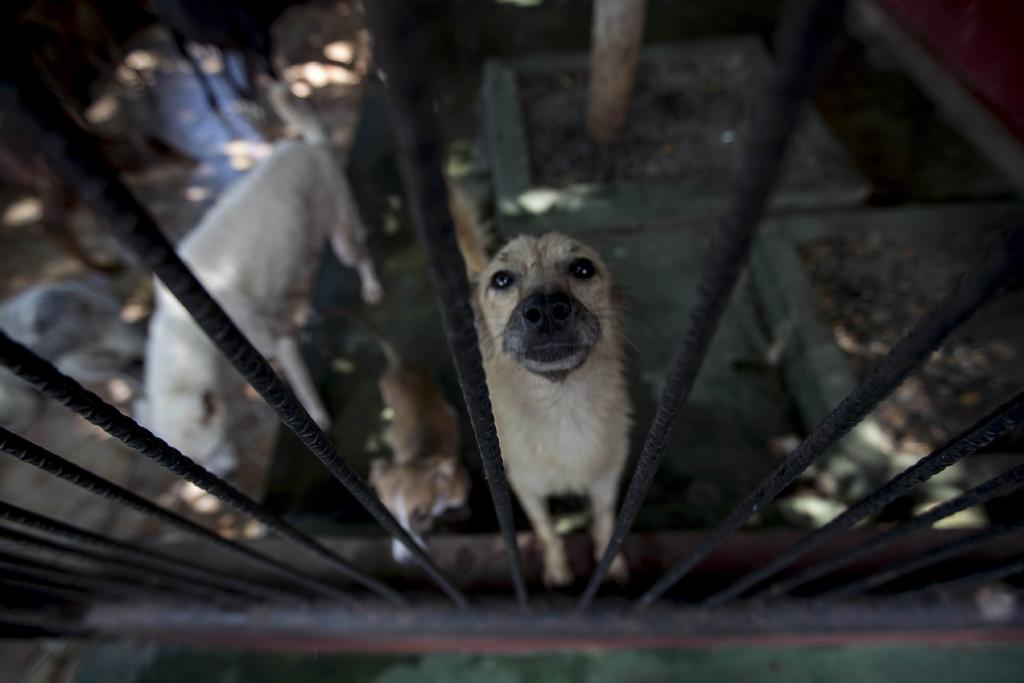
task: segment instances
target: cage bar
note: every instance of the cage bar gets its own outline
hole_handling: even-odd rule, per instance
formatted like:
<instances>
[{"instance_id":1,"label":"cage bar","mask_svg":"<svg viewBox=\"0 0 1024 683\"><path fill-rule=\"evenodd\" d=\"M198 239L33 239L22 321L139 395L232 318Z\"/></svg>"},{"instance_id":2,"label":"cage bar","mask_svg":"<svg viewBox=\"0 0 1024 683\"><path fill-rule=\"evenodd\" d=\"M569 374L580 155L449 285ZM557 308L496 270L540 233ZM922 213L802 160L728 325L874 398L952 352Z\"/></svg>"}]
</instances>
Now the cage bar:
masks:
<instances>
[{"instance_id":1,"label":"cage bar","mask_svg":"<svg viewBox=\"0 0 1024 683\"><path fill-rule=\"evenodd\" d=\"M183 594L189 594L200 599L210 599L228 604L238 605L248 603L244 596L230 593L221 588L213 588L153 567L142 565L125 558L117 558L75 547L67 543L12 529L0 527L0 539L21 545L70 557L76 557L101 566L110 577L123 576L125 581L132 582L161 591L179 592Z\"/></svg>"},{"instance_id":2,"label":"cage bar","mask_svg":"<svg viewBox=\"0 0 1024 683\"><path fill-rule=\"evenodd\" d=\"M0 363L51 398L63 404L135 451L214 496L231 507L253 518L297 545L328 562L347 578L398 604L404 604L404 600L392 589L355 568L348 562L174 448L148 430L141 426L48 362L0 331Z\"/></svg>"},{"instance_id":3,"label":"cage bar","mask_svg":"<svg viewBox=\"0 0 1024 683\"><path fill-rule=\"evenodd\" d=\"M814 531L770 562L745 576L727 588L707 598L704 604L710 607L719 605L738 596L847 529L851 528L859 521L878 511L945 469L1012 430L1024 417L1024 391L998 408L944 446L934 451L903 471L880 488L843 512L824 526Z\"/></svg>"},{"instance_id":4,"label":"cage bar","mask_svg":"<svg viewBox=\"0 0 1024 683\"><path fill-rule=\"evenodd\" d=\"M426 63L426 51L417 25L414 3L402 0L381 0L367 4L368 21L374 41L375 58L385 77L397 141L399 166L420 240L428 254L447 339L457 372L500 528L507 550L515 594L520 607L526 607L528 598L515 533L511 496L501 455L470 302L470 292L465 264L457 243L454 225L448 207L448 196L442 171L443 159Z\"/></svg>"},{"instance_id":5,"label":"cage bar","mask_svg":"<svg viewBox=\"0 0 1024 683\"><path fill-rule=\"evenodd\" d=\"M713 235L705 259L695 301L663 388L662 395L628 488L623 498L612 537L580 600L580 608L586 608L592 602L626 536L632 527L647 495L670 440L675 423L691 392L722 315L738 280L749 259L751 247L759 222L779 176L787 147L797 127L802 109L814 86L826 54L842 25L847 0L816 0L799 16L795 16L784 46L779 66L769 86L764 106L747 144L725 211Z\"/></svg>"},{"instance_id":6,"label":"cage bar","mask_svg":"<svg viewBox=\"0 0 1024 683\"><path fill-rule=\"evenodd\" d=\"M0 500L0 520L16 523L66 540L103 549L122 556L126 555L141 566L149 566L175 576L222 590L227 589L256 599L265 600L268 587L241 577L229 576L204 566L148 548L130 544L38 514Z\"/></svg>"},{"instance_id":7,"label":"cage bar","mask_svg":"<svg viewBox=\"0 0 1024 683\"><path fill-rule=\"evenodd\" d=\"M118 177L116 170L103 160L96 143L89 135L75 127L49 92L34 80L5 78L0 85L0 104L16 115L28 134L35 137L41 151L77 192L107 220L119 241L134 252L157 276L240 373L275 411L282 421L389 534L403 543L437 585L457 604L466 605L466 599L443 574L426 552L394 518L361 477L341 456L268 363L210 295L176 253L148 213ZM29 65L15 63L7 66L29 74L34 73Z\"/></svg>"},{"instance_id":8,"label":"cage bar","mask_svg":"<svg viewBox=\"0 0 1024 683\"><path fill-rule=\"evenodd\" d=\"M1024 258L1024 225L1012 230L1006 241L996 246L981 265L912 328L890 351L876 367L868 378L840 403L762 483L725 518L708 533L703 543L690 556L673 567L641 597L640 602L645 605L655 601L706 557L729 535L741 527L752 514L770 502L804 470L867 415L871 410L922 363L954 329L994 295L1009 278L1017 273Z\"/></svg>"},{"instance_id":9,"label":"cage bar","mask_svg":"<svg viewBox=\"0 0 1024 683\"><path fill-rule=\"evenodd\" d=\"M813 598L817 601L832 600L849 597L888 583L898 578L948 559L955 557L995 539L1003 538L1024 528L1024 515L1019 515L1013 521L985 529L963 539L939 546L911 559L820 593Z\"/></svg>"},{"instance_id":10,"label":"cage bar","mask_svg":"<svg viewBox=\"0 0 1024 683\"><path fill-rule=\"evenodd\" d=\"M1024 465L1020 465L934 507L893 528L849 549L845 549L786 578L756 591L750 597L777 597L871 554L916 531L930 527L939 521L956 513L1008 493L1024 481Z\"/></svg>"},{"instance_id":11,"label":"cage bar","mask_svg":"<svg viewBox=\"0 0 1024 683\"><path fill-rule=\"evenodd\" d=\"M0 451L58 477L94 494L172 525L185 532L198 537L222 548L244 556L322 597L328 597L350 603L350 597L332 586L307 576L273 558L217 535L174 512L169 511L58 456L0 427ZM295 595L267 588L265 592L270 596L295 600Z\"/></svg>"}]
</instances>

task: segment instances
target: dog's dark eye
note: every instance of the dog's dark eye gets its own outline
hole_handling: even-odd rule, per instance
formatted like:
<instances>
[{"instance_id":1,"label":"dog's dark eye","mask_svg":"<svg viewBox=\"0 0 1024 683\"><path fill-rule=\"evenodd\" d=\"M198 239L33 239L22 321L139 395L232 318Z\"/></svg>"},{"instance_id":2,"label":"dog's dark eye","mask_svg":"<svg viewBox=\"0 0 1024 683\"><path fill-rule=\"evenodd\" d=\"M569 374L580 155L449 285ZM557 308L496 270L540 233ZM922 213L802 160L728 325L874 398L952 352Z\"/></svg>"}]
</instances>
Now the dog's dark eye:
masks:
<instances>
[{"instance_id":1,"label":"dog's dark eye","mask_svg":"<svg viewBox=\"0 0 1024 683\"><path fill-rule=\"evenodd\" d=\"M569 271L572 276L578 279L588 279L592 277L596 274L596 269L592 261L586 258L579 258L572 261L569 267Z\"/></svg>"},{"instance_id":2,"label":"dog's dark eye","mask_svg":"<svg viewBox=\"0 0 1024 683\"><path fill-rule=\"evenodd\" d=\"M491 287L495 289L505 289L512 285L515 281L515 276L511 273L507 271L499 271L492 276L491 281Z\"/></svg>"},{"instance_id":3,"label":"dog's dark eye","mask_svg":"<svg viewBox=\"0 0 1024 683\"><path fill-rule=\"evenodd\" d=\"M430 511L424 506L418 506L413 509L412 514L413 520L419 522L423 522L430 518Z\"/></svg>"}]
</instances>

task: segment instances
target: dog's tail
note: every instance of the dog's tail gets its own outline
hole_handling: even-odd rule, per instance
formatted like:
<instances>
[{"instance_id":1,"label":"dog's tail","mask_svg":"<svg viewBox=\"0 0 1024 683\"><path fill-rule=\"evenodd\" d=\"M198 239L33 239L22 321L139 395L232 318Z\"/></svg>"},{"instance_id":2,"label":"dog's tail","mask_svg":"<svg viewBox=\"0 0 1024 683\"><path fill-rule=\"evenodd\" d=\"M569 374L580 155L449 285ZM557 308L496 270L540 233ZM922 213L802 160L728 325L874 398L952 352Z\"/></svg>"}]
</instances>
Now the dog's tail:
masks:
<instances>
[{"instance_id":1,"label":"dog's tail","mask_svg":"<svg viewBox=\"0 0 1024 683\"><path fill-rule=\"evenodd\" d=\"M395 347L387 337L380 331L378 327L362 315L352 310L342 307L333 307L323 311L320 315L324 317L338 316L347 318L355 323L374 339L385 357L390 368L396 368L402 365L402 358Z\"/></svg>"},{"instance_id":2,"label":"dog's tail","mask_svg":"<svg viewBox=\"0 0 1024 683\"><path fill-rule=\"evenodd\" d=\"M287 124L299 130L304 140L310 144L320 144L328 142L328 135L311 106L306 102L291 94L288 84L282 81L275 81L269 89L268 97L271 105L277 115Z\"/></svg>"}]
</instances>

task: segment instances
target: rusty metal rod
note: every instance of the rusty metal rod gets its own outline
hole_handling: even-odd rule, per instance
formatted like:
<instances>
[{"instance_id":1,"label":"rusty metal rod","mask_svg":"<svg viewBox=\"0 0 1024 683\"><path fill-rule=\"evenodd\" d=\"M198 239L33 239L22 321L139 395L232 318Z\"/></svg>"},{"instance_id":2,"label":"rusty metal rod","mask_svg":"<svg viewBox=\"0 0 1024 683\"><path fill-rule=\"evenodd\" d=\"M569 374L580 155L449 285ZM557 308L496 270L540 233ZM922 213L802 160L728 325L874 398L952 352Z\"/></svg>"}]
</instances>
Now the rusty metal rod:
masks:
<instances>
[{"instance_id":1,"label":"rusty metal rod","mask_svg":"<svg viewBox=\"0 0 1024 683\"><path fill-rule=\"evenodd\" d=\"M168 597L166 591L112 577L100 576L41 561L31 558L0 551L0 577L35 583L45 590L51 588L76 590L121 599L132 599L160 597L164 599ZM195 595L179 595L180 599L202 603Z\"/></svg>"},{"instance_id":2,"label":"rusty metal rod","mask_svg":"<svg viewBox=\"0 0 1024 683\"><path fill-rule=\"evenodd\" d=\"M839 586L829 589L814 596L816 602L831 601L852 596L882 585L913 572L957 556L995 539L1003 538L1009 535L1020 532L1024 525L1024 514L1011 522L982 530L966 538L939 546L911 559L883 569Z\"/></svg>"},{"instance_id":3,"label":"rusty metal rod","mask_svg":"<svg viewBox=\"0 0 1024 683\"><path fill-rule=\"evenodd\" d=\"M1024 573L1024 554L1019 554L993 564L983 569L974 571L950 579L910 588L897 594L897 600L889 600L895 604L898 600L918 598L919 593L961 589L967 586L992 583L1015 577Z\"/></svg>"},{"instance_id":4,"label":"rusty metal rod","mask_svg":"<svg viewBox=\"0 0 1024 683\"><path fill-rule=\"evenodd\" d=\"M727 588L707 598L704 602L705 606L714 607L739 596L749 589L833 538L907 493L920 484L1012 430L1024 417L1024 391L981 419L947 444L924 457L822 527L812 532L768 562L735 582Z\"/></svg>"},{"instance_id":5,"label":"rusty metal rod","mask_svg":"<svg viewBox=\"0 0 1024 683\"><path fill-rule=\"evenodd\" d=\"M4 66L6 74L0 82L0 106L17 117L26 134L33 137L40 150L83 199L95 208L108 222L115 237L135 254L156 275L239 372L277 413L283 423L374 518L392 536L404 544L435 583L458 605L467 605L466 599L444 575L427 553L395 519L362 478L337 451L283 381L192 273L157 226L150 215L119 178L116 170L104 160L95 140L72 123L51 94L31 77L33 70L13 55Z\"/></svg>"},{"instance_id":6,"label":"rusty metal rod","mask_svg":"<svg viewBox=\"0 0 1024 683\"><path fill-rule=\"evenodd\" d=\"M786 149L797 128L800 115L817 79L826 52L841 28L846 0L815 0L803 15L796 17L783 46L781 63L770 83L765 103L751 132L726 208L707 250L695 301L665 383L661 398L620 509L611 539L580 600L580 609L586 609L595 597L614 559L637 517L670 441L674 425L691 392L720 320L742 271L746 266L757 227L779 176Z\"/></svg>"},{"instance_id":7,"label":"rusty metal rod","mask_svg":"<svg viewBox=\"0 0 1024 683\"><path fill-rule=\"evenodd\" d=\"M237 606L250 602L243 596L227 592L221 588L212 588L189 579L183 579L160 568L142 565L127 558L118 558L76 547L66 542L50 539L31 533L0 527L0 540L5 540L15 544L46 551L53 551L59 555L80 558L104 568L104 573L112 578L121 577L127 582L137 582L154 589L190 595L195 599L211 600Z\"/></svg>"},{"instance_id":8,"label":"rusty metal rod","mask_svg":"<svg viewBox=\"0 0 1024 683\"><path fill-rule=\"evenodd\" d=\"M405 0L376 0L366 6L369 26L373 37L375 61L384 74L397 141L397 156L412 216L418 230L420 240L430 257L430 265L448 343L457 372L506 550L516 598L521 607L526 608L528 599L515 532L511 495L501 455L470 302L470 293L465 264L458 247L443 173L442 147L437 128L425 47L417 22L414 4Z\"/></svg>"},{"instance_id":9,"label":"rusty metal rod","mask_svg":"<svg viewBox=\"0 0 1024 683\"><path fill-rule=\"evenodd\" d=\"M11 522L60 538L109 551L118 556L128 556L132 562L161 570L170 574L220 590L226 589L260 600L266 600L268 587L244 578L225 575L213 569L149 548L130 544L36 513L0 500L0 520Z\"/></svg>"},{"instance_id":10,"label":"rusty metal rod","mask_svg":"<svg viewBox=\"0 0 1024 683\"><path fill-rule=\"evenodd\" d=\"M845 549L755 593L751 597L771 596L778 597L814 580L872 554L918 530L931 527L937 522L958 512L1005 494L1024 482L1024 465L1020 465L930 509L898 525L851 548Z\"/></svg>"},{"instance_id":11,"label":"rusty metal rod","mask_svg":"<svg viewBox=\"0 0 1024 683\"><path fill-rule=\"evenodd\" d=\"M253 518L296 545L326 561L347 578L400 605L406 604L403 598L387 586L357 569L344 559L180 452L67 375L63 374L52 364L0 331L0 363L51 398L63 404L140 454L152 460L174 474L190 482L236 510Z\"/></svg>"},{"instance_id":12,"label":"rusty metal rod","mask_svg":"<svg viewBox=\"0 0 1024 683\"><path fill-rule=\"evenodd\" d=\"M994 248L981 265L972 272L928 314L921 319L884 357L869 376L827 416L775 470L724 519L707 534L705 539L693 553L673 567L640 598L640 605L649 605L715 550L724 539L742 526L752 514L769 503L804 470L858 423L929 356L953 330L993 296L1007 280L1018 272L1024 262L1024 225L1014 228L1007 240Z\"/></svg>"},{"instance_id":13,"label":"rusty metal rod","mask_svg":"<svg viewBox=\"0 0 1024 683\"><path fill-rule=\"evenodd\" d=\"M89 492L152 517L217 546L243 556L311 591L321 597L329 597L349 604L350 599L345 593L316 579L309 577L271 557L247 547L219 536L178 514L163 508L58 456L35 444L0 427L0 451L69 482ZM295 596L289 593L266 588L267 597L294 600Z\"/></svg>"}]
</instances>

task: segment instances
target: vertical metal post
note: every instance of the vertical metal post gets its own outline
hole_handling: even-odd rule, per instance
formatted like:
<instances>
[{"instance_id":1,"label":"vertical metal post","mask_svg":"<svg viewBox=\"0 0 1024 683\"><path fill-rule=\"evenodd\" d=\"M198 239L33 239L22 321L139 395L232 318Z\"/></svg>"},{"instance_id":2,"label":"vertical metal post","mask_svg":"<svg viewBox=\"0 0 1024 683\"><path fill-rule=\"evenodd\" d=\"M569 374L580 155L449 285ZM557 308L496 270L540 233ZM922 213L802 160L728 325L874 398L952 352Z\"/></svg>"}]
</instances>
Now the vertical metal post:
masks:
<instances>
[{"instance_id":1,"label":"vertical metal post","mask_svg":"<svg viewBox=\"0 0 1024 683\"><path fill-rule=\"evenodd\" d=\"M426 61L427 55L417 23L413 4L404 0L375 0L367 5L368 20L373 38L375 59L385 78L396 133L399 163L414 222L430 259L431 271L437 291L447 337L469 414L502 535L506 545L516 598L521 607L527 606L527 595L515 533L511 496L501 455L469 297L470 293L465 264L458 248L454 225L448 207L448 195L442 171L443 161Z\"/></svg>"}]
</instances>

